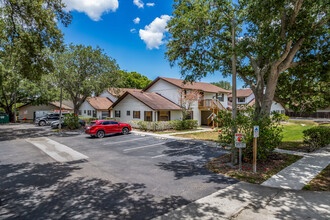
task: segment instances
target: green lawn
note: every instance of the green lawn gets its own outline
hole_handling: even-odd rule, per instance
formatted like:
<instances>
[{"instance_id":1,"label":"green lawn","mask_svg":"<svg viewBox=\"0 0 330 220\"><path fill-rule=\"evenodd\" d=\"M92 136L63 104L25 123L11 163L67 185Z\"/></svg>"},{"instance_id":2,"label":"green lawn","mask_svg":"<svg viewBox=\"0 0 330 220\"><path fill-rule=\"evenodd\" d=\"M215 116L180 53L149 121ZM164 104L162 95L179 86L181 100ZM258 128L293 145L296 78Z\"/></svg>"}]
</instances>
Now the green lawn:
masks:
<instances>
[{"instance_id":1,"label":"green lawn","mask_svg":"<svg viewBox=\"0 0 330 220\"><path fill-rule=\"evenodd\" d=\"M314 127L314 125L309 125L305 124L305 126L298 124L292 124L288 125L284 125L283 127L283 131L282 133L283 135L283 140L281 140L285 142L288 141L303 141L303 131L308 129L312 127Z\"/></svg>"}]
</instances>

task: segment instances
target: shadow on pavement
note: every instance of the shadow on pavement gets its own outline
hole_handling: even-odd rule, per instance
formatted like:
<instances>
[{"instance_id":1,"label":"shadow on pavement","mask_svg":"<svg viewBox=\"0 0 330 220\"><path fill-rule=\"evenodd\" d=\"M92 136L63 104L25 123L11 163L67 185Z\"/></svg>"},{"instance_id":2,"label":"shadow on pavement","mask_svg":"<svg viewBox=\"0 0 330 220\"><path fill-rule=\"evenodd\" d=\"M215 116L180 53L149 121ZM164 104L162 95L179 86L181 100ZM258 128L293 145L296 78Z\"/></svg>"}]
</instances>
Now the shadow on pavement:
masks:
<instances>
[{"instance_id":1,"label":"shadow on pavement","mask_svg":"<svg viewBox=\"0 0 330 220\"><path fill-rule=\"evenodd\" d=\"M176 159L169 162L161 162L156 165L164 170L174 172L175 179L180 179L185 177L200 176L204 176L207 178L207 182L211 182L225 184L233 184L239 182L238 180L220 175L212 173L206 168L206 164L213 158L223 155L225 152L217 148L211 147L204 145L200 144L196 146L194 145L183 145L179 143L175 142L169 142L165 144L169 149L161 153ZM191 158L191 160L185 159L186 158Z\"/></svg>"},{"instance_id":2,"label":"shadow on pavement","mask_svg":"<svg viewBox=\"0 0 330 220\"><path fill-rule=\"evenodd\" d=\"M73 171L80 169L77 165L62 165L58 163L36 164L25 163L17 165L12 164L0 165L0 196L1 200L0 215L0 219L71 219L75 218L82 219L149 219L166 213L176 208L191 202L179 196L169 196L161 199L157 199L152 195L144 192L145 184L129 183L112 183L103 179L93 178L81 178L71 176Z\"/></svg>"},{"instance_id":3,"label":"shadow on pavement","mask_svg":"<svg viewBox=\"0 0 330 220\"><path fill-rule=\"evenodd\" d=\"M33 138L42 137L56 136L67 137L79 135L78 133L76 134L71 134L55 132L51 131L49 127L44 128L42 127L35 127L37 128L21 129L11 129L13 128L7 129L1 129L0 132L1 133L0 137L0 141L7 141L17 139Z\"/></svg>"}]
</instances>

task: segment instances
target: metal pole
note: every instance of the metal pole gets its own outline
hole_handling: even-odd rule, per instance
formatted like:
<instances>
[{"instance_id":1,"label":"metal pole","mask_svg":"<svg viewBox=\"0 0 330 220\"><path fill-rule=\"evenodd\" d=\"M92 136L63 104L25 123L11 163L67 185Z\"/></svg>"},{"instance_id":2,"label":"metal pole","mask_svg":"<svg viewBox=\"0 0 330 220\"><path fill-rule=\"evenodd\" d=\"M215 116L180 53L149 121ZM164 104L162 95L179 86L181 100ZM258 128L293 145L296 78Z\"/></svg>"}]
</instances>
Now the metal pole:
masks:
<instances>
[{"instance_id":1,"label":"metal pole","mask_svg":"<svg viewBox=\"0 0 330 220\"><path fill-rule=\"evenodd\" d=\"M243 149L239 148L239 169L241 172L242 168L242 150Z\"/></svg>"},{"instance_id":2,"label":"metal pole","mask_svg":"<svg viewBox=\"0 0 330 220\"><path fill-rule=\"evenodd\" d=\"M61 85L60 92L60 108L59 123L59 131L61 129L62 117L62 82L61 84L60 87Z\"/></svg>"},{"instance_id":3,"label":"metal pole","mask_svg":"<svg viewBox=\"0 0 330 220\"><path fill-rule=\"evenodd\" d=\"M257 171L257 166L256 168L257 160L257 138L254 138L253 141L253 172L256 173Z\"/></svg>"},{"instance_id":4,"label":"metal pole","mask_svg":"<svg viewBox=\"0 0 330 220\"><path fill-rule=\"evenodd\" d=\"M237 113L237 109L236 96L237 98L236 91L236 57L234 53L235 45L235 21L233 17L232 22L232 64L232 120L236 120ZM232 156L231 160L233 165L237 163L236 150L234 146L235 141L234 140L234 135L236 132L236 126L234 125L232 129L233 134L232 149Z\"/></svg>"}]
</instances>

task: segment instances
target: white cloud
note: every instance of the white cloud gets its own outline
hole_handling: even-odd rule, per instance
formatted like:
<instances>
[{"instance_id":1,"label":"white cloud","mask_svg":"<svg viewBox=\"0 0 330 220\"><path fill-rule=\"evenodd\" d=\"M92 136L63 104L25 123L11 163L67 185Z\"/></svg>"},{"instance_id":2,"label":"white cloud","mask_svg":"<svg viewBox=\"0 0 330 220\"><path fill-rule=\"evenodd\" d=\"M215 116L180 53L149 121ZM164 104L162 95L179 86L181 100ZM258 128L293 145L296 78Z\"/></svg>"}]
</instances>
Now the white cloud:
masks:
<instances>
[{"instance_id":1,"label":"white cloud","mask_svg":"<svg viewBox=\"0 0 330 220\"><path fill-rule=\"evenodd\" d=\"M118 0L64 0L64 2L67 6L66 7L66 11L75 10L79 12L83 12L87 14L92 20L96 21L100 20L103 13L109 13L107 12L111 11L115 12L119 8L119 4Z\"/></svg>"},{"instance_id":2,"label":"white cloud","mask_svg":"<svg viewBox=\"0 0 330 220\"><path fill-rule=\"evenodd\" d=\"M151 7L155 6L155 3L147 3L145 4L149 7Z\"/></svg>"},{"instance_id":3,"label":"white cloud","mask_svg":"<svg viewBox=\"0 0 330 220\"><path fill-rule=\"evenodd\" d=\"M155 49L153 48L159 49L159 46L165 43L163 40L164 36L165 37L164 33L168 30L166 28L168 21L172 18L168 15L162 15L160 18L158 17L152 21L149 25L145 26L145 29L140 29L139 31L139 35L142 40L146 43L148 49Z\"/></svg>"},{"instance_id":4,"label":"white cloud","mask_svg":"<svg viewBox=\"0 0 330 220\"><path fill-rule=\"evenodd\" d=\"M136 33L136 29L134 28L129 31L132 33Z\"/></svg>"},{"instance_id":5,"label":"white cloud","mask_svg":"<svg viewBox=\"0 0 330 220\"><path fill-rule=\"evenodd\" d=\"M133 21L135 24L139 24L140 20L140 18L138 17L133 20Z\"/></svg>"},{"instance_id":6,"label":"white cloud","mask_svg":"<svg viewBox=\"0 0 330 220\"><path fill-rule=\"evenodd\" d=\"M134 4L139 8L143 8L144 6L144 4L142 0L133 0L133 4Z\"/></svg>"}]
</instances>

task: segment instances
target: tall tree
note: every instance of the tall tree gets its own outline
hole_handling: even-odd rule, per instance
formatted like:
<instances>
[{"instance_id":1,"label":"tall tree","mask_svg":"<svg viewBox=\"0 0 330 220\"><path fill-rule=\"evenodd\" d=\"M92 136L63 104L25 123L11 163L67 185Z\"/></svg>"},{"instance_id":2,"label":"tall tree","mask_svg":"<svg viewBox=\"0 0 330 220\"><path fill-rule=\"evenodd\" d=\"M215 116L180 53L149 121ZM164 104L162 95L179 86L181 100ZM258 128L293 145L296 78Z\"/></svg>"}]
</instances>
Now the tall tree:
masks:
<instances>
[{"instance_id":1,"label":"tall tree","mask_svg":"<svg viewBox=\"0 0 330 220\"><path fill-rule=\"evenodd\" d=\"M212 82L210 83L219 87L227 90L231 90L232 88L231 84L229 83L231 82L220 80L222 81L216 82Z\"/></svg>"},{"instance_id":2,"label":"tall tree","mask_svg":"<svg viewBox=\"0 0 330 220\"><path fill-rule=\"evenodd\" d=\"M279 78L282 73L308 63L317 61L324 51L319 49L324 45L329 45L329 35L328 28L330 4L326 1L314 0L309 1L295 0L272 1L266 0L242 0L236 5L227 0L175 0L172 18L168 25L170 36L166 55L172 65L178 64L187 80L196 80L216 71L222 71L224 75L230 74L231 66L230 59L232 55L230 33L232 19L235 18L236 23L237 39L234 52L237 57L237 73L252 89L255 95L256 118L270 114L270 110ZM307 57L315 57L312 59L304 59Z\"/></svg>"},{"instance_id":3,"label":"tall tree","mask_svg":"<svg viewBox=\"0 0 330 220\"><path fill-rule=\"evenodd\" d=\"M65 52L55 55L55 63L56 71L54 71L54 77L56 78L56 82L60 82L70 96L74 106L74 111L77 115L81 105L86 99L88 97L92 95L101 93L105 88L116 87L119 83L120 79L119 68L115 60L106 55L100 47L94 48L90 46L76 45L70 45Z\"/></svg>"},{"instance_id":4,"label":"tall tree","mask_svg":"<svg viewBox=\"0 0 330 220\"><path fill-rule=\"evenodd\" d=\"M42 74L52 69L52 63L46 49L47 48L53 51L62 49L63 35L61 31L58 27L58 22L62 22L66 27L71 21L71 15L63 10L65 6L61 0L0 0L0 25L1 29L0 38L1 43L0 48L0 81L2 75L9 71L13 70L20 75L29 79L40 79ZM16 63L19 65L9 66L4 64L4 60L9 58L14 59L9 63Z\"/></svg>"},{"instance_id":5,"label":"tall tree","mask_svg":"<svg viewBox=\"0 0 330 220\"><path fill-rule=\"evenodd\" d=\"M128 72L121 70L120 72L122 76L122 82L120 86L124 88L129 88L144 89L147 85L151 83L152 81L145 76L139 73L135 72Z\"/></svg>"},{"instance_id":6,"label":"tall tree","mask_svg":"<svg viewBox=\"0 0 330 220\"><path fill-rule=\"evenodd\" d=\"M0 85L1 89L0 96L0 104L5 110L10 117L10 121L14 119L12 110L12 106L17 102L24 100L33 100L37 98L30 95L40 96L26 89L38 83L26 80L40 80L43 74L48 73L53 69L52 61L47 50L60 50L62 47L62 40L63 36L56 22L62 22L65 26L71 22L71 18L70 14L63 11L65 5L59 0L0 0Z\"/></svg>"}]
</instances>

